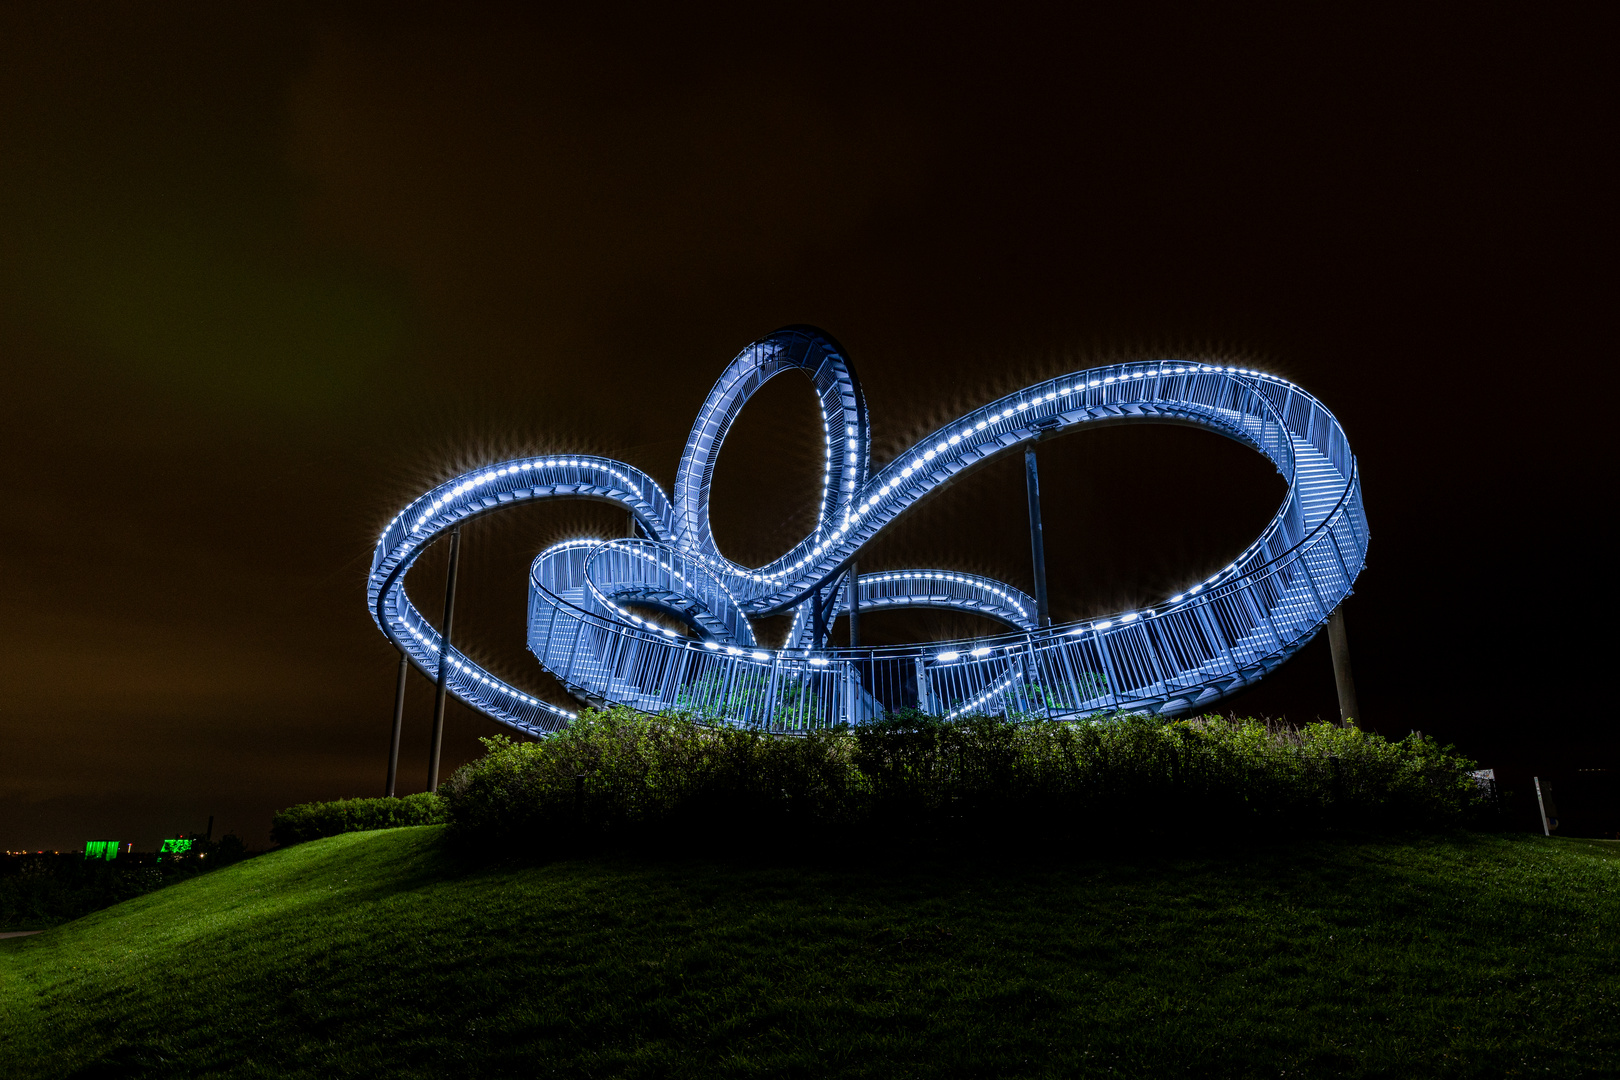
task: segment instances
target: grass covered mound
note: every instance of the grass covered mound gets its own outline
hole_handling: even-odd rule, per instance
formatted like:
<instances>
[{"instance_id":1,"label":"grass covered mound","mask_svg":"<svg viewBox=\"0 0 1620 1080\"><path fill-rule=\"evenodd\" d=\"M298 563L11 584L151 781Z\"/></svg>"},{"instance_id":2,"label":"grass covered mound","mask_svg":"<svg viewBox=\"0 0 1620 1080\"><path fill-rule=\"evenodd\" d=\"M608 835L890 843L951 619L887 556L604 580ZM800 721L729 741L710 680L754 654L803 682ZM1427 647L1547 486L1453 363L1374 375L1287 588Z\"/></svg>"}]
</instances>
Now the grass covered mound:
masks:
<instances>
[{"instance_id":1,"label":"grass covered mound","mask_svg":"<svg viewBox=\"0 0 1620 1080\"><path fill-rule=\"evenodd\" d=\"M615 710L583 713L569 728L539 743L486 739L487 755L457 771L440 792L452 830L464 845L521 843L577 851L610 839L708 837L724 849L760 835L841 841L852 835L971 834L1072 846L1077 837L1164 832L1315 831L1332 826L1369 830L1454 828L1487 821L1491 797L1470 774L1474 763L1416 734L1396 743L1374 734L1320 723L1300 728L1213 716L1180 722L1140 716L1077 722L971 717L951 722L912 713L867 726L791 736Z\"/></svg>"},{"instance_id":2,"label":"grass covered mound","mask_svg":"<svg viewBox=\"0 0 1620 1080\"><path fill-rule=\"evenodd\" d=\"M960 858L946 845L904 845L880 858L737 861L609 856L539 865L470 867L444 851L442 827L348 834L284 849L122 904L33 938L0 941L0 1074L9 1078L186 1075L299 1077L588 1076L1404 1076L1613 1075L1620 1067L1620 864L1600 844L1510 835L1410 840L1303 840L1205 850L1140 849L1097 859Z\"/></svg>"}]
</instances>

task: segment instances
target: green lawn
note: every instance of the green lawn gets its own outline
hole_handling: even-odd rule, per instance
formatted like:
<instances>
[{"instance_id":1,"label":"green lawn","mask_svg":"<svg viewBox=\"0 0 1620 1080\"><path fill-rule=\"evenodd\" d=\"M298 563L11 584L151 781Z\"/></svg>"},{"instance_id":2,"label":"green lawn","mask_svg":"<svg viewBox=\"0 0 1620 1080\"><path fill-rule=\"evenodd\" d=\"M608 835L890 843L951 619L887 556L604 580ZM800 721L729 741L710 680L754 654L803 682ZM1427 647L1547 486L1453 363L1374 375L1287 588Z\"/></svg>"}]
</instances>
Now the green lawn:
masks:
<instances>
[{"instance_id":1,"label":"green lawn","mask_svg":"<svg viewBox=\"0 0 1620 1080\"><path fill-rule=\"evenodd\" d=\"M1583 1076L1620 1075L1620 851L1596 842L1507 837L1372 842L1322 841L1191 854L1168 851L1044 861L1027 857L953 859L940 849L861 859L760 863L616 856L513 869L465 870L439 853L439 826L345 835L273 853L127 902L31 938L0 941L0 1073L4 1076L803 1076Z\"/></svg>"}]
</instances>

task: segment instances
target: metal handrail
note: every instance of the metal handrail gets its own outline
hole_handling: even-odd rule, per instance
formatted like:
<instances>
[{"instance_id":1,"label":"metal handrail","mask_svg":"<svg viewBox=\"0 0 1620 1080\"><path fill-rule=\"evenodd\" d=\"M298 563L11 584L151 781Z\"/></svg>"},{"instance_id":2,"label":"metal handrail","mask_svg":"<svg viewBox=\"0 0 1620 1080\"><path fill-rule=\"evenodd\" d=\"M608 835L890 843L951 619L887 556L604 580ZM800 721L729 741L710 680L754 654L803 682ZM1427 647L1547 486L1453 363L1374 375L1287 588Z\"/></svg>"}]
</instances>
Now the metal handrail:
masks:
<instances>
[{"instance_id":1,"label":"metal handrail","mask_svg":"<svg viewBox=\"0 0 1620 1080\"><path fill-rule=\"evenodd\" d=\"M698 668L726 665L748 669L757 676L774 666L809 674L813 664L836 685L851 668L882 661L922 660L928 668L938 669L938 657L950 656L956 673L978 669L984 673L977 685L989 685L1004 674L1008 654L1032 649L1036 665L1053 662L1049 654L1062 650L1076 630L1091 631L1096 625L1081 623L1034 633L1011 633L993 637L916 645L763 652L740 660L735 657L686 662ZM1250 624L1243 633L1209 650L1197 673L1205 679L1224 682L1219 697L1253 681L1276 666L1323 625L1331 609L1321 604L1312 613L1314 617L1288 638L1265 644L1261 619ZM1121 694L1118 688L1088 697L1089 704L1053 702L1016 711L1079 715L1114 711L1122 708L1164 706L1181 697L1186 705L1207 704L1215 698L1184 692L1200 684L1168 678L1137 683L1135 689L1158 686L1157 692ZM1310 542L1291 549L1285 557L1267 562L1265 578L1274 578L1297 564L1310 576L1307 560L1318 546L1327 547L1334 526L1345 520L1350 508L1346 497L1336 508L1333 517L1312 532ZM657 635L643 633L635 636L643 649L664 654L659 659L642 661L660 671L682 662L680 656L699 657L707 647L691 642L661 640ZM1176 614L1191 620L1243 589L1235 582L1178 607ZM556 597L556 613L606 634L618 634L611 620L599 619ZM1136 620L1136 625L1110 626L1098 631L1110 653L1120 651L1119 638L1151 624ZM1264 646L1237 663L1221 663L1245 637L1257 637ZM760 722L750 711L762 703L745 701L743 711L727 715L715 710L708 718L740 722ZM576 688L595 695L607 688L584 677L570 681ZM678 695L659 695L657 707L678 708L682 703ZM583 636L583 629L562 636L573 647ZM975 650L985 650L985 659L956 659L952 654L968 657ZM824 719L833 723L851 711L847 706ZM956 681L966 685L973 680L959 676ZM649 706L645 699L626 703ZM1109 667L1105 662L1093 665L1100 669ZM553 624L549 637L558 637ZM546 603L537 593L535 603ZM943 696L936 685L933 696Z\"/></svg>"},{"instance_id":2,"label":"metal handrail","mask_svg":"<svg viewBox=\"0 0 1620 1080\"><path fill-rule=\"evenodd\" d=\"M978 710L1075 716L1126 707L1170 713L1202 707L1272 670L1313 636L1350 589L1365 560L1366 535L1358 468L1338 421L1319 401L1290 382L1256 371L1181 361L1115 364L1038 383L947 424L859 484L824 491L817 530L765 568L748 569L723 558L710 542L682 548L677 536L704 534L708 480L721 438L749 397L773 374L794 369L810 372L822 395L830 464L834 435L845 439L839 475L864 476L868 437L858 383L836 344L798 327L749 346L716 385L694 431L673 502L642 471L610 459L583 456L522 459L458 477L417 499L383 531L368 588L373 618L420 669L437 663L437 634L404 595L403 573L436 536L474 516L533 498L586 497L630 508L651 540L574 541L546 550L531 567L529 644L538 659L581 698L651 709L686 709L709 720L794 728L864 720L907 705L947 712ZM834 581L874 533L940 485L1032 440L1093 426L1135 422L1192 423L1247 443L1272 460L1288 481L1288 495L1259 538L1219 573L1158 605L1118 616L961 641L849 649L759 649L746 616L791 609L817 590ZM452 650L451 692L497 719L529 731L555 730L572 715L511 687ZM893 576L942 574L961 585L925 602L971 610L994 602L1015 626L1029 597L993 579L935 571L887 572ZM1301 487L1300 453L1319 477L1342 485L1329 508L1309 511ZM640 619L618 601L650 602L688 623L696 639ZM924 602L896 590L895 603Z\"/></svg>"}]
</instances>

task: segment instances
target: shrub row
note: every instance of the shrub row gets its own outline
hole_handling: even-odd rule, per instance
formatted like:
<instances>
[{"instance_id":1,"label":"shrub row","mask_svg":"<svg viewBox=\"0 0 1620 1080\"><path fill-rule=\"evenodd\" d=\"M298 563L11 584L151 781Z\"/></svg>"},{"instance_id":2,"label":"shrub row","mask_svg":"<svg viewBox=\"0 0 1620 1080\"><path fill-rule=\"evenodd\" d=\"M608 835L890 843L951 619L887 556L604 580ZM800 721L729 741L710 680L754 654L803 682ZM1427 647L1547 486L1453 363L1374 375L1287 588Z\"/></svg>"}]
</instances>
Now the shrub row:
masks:
<instances>
[{"instance_id":1,"label":"shrub row","mask_svg":"<svg viewBox=\"0 0 1620 1080\"><path fill-rule=\"evenodd\" d=\"M1490 795L1469 774L1474 764L1418 734L1395 743L1370 733L1323 724L1300 727L1213 717L1176 721L1138 716L1076 722L971 717L950 722L912 713L866 727L793 735L720 727L617 709L584 712L566 731L544 741L516 744L502 737L485 740L487 755L457 771L440 789L453 835L465 846L520 845L526 848L576 849L629 838L718 840L765 834L848 838L852 833L883 837L962 832L1046 841L1122 833L1323 829L1442 829L1483 823L1491 808Z\"/></svg>"},{"instance_id":2,"label":"shrub row","mask_svg":"<svg viewBox=\"0 0 1620 1080\"><path fill-rule=\"evenodd\" d=\"M275 845L286 846L348 832L444 823L447 819L443 801L434 793L420 793L402 798L357 798L297 805L278 812L272 820L271 837Z\"/></svg>"}]
</instances>

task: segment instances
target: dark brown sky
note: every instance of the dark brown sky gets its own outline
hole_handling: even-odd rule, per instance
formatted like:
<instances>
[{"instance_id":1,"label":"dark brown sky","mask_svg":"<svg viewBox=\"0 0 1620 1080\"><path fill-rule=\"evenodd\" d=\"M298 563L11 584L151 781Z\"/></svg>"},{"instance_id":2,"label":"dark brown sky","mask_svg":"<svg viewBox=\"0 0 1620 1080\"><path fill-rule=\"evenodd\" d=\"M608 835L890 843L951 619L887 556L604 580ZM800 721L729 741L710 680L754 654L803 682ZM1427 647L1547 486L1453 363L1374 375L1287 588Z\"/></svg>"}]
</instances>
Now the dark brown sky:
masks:
<instances>
[{"instance_id":1,"label":"dark brown sky","mask_svg":"<svg viewBox=\"0 0 1620 1080\"><path fill-rule=\"evenodd\" d=\"M788 322L819 324L848 346L867 390L880 462L938 422L1033 379L1123 356L1225 354L1296 379L1339 413L1361 462L1374 548L1348 615L1366 719L1389 735L1431 730L1498 766L1614 760L1613 707L1600 689L1611 664L1565 620L1601 597L1612 528L1591 516L1613 499L1604 375L1612 366L1611 199L1599 198L1600 154L1612 137L1597 29L1548 12L1361 20L1281 8L1240 18L1185 13L1127 26L922 8L704 18L629 7L594 25L544 22L517 5L424 14L403 5L39 5L0 9L0 362L6 528L0 531L0 841L8 848L156 837L207 822L262 842L275 807L381 789L395 657L365 613L362 583L376 531L407 499L456 471L515 453L567 449L621 456L667 483L698 402L742 345ZM1248 450L1196 432L1145 427L1061 440L1042 451L1054 613L1070 618L1153 598L1224 563L1258 533L1282 494L1280 480ZM777 381L744 414L717 474L717 534L730 553L764 559L795 540L820 467L809 386ZM524 566L555 538L623 526L599 509L561 504L480 523L469 533L457 637L507 676L546 689L523 643ZM981 571L1029 587L1017 464L980 472L907 520L863 559L863 567L927 564ZM1325 646L1315 644L1234 708L1306 720L1336 712ZM429 689L417 679L407 708L406 787L423 784ZM446 764L468 760L494 725L453 707ZM872 619L869 636L973 633L959 623ZM430 611L442 565L427 559L410 583Z\"/></svg>"}]
</instances>

